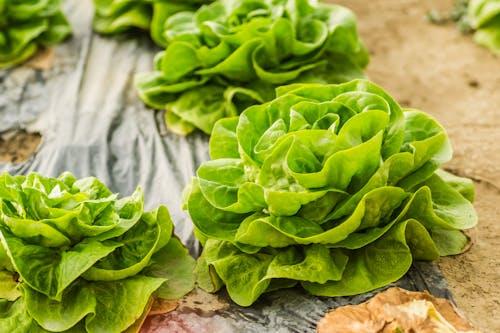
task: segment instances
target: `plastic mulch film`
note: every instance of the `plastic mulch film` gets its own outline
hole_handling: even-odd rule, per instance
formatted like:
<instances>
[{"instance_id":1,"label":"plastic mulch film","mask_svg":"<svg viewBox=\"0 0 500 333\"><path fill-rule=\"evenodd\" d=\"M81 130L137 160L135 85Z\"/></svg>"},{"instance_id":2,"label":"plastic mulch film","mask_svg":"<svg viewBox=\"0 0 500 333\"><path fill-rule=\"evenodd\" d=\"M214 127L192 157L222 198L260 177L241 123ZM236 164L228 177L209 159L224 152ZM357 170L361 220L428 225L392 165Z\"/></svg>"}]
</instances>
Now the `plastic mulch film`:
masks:
<instances>
[{"instance_id":1,"label":"plastic mulch film","mask_svg":"<svg viewBox=\"0 0 500 333\"><path fill-rule=\"evenodd\" d=\"M0 72L0 132L21 128L41 131L42 143L35 155L23 164L0 164L0 169L15 174L26 174L32 171L55 177L64 171L71 171L76 177L97 176L114 192L129 196L138 185L143 188L147 210L162 204L168 205L176 228L176 233L195 256L200 250L192 231L193 227L188 214L181 209L182 191L203 161L208 160L208 137L198 132L187 137L165 132L161 113L148 110L138 98L133 83L133 74L151 69L154 55L158 50L146 34L134 33L111 37L102 37L92 32L91 25L93 10L91 1L67 1L64 10L74 30L73 38L54 48L53 61L49 69L39 70L25 65ZM318 320L331 309L341 305L361 303L376 293L374 292L353 297L313 297L298 288L267 293L250 308L235 306L223 292L216 297L221 306L205 306L198 301L191 306L188 302L172 313L149 317L142 332L169 332L175 329L181 332L314 332ZM395 284L409 290L428 290L437 297L451 298L444 279L434 263L416 262L408 274Z\"/></svg>"}]
</instances>

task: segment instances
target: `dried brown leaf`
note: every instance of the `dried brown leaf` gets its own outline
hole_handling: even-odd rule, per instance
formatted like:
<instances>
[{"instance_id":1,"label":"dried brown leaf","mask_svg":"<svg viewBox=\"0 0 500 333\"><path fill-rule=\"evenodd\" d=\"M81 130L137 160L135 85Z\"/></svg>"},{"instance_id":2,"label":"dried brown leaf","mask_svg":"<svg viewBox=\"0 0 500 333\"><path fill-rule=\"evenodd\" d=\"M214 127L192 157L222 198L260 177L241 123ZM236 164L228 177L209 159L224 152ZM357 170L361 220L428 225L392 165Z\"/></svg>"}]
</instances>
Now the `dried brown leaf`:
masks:
<instances>
[{"instance_id":1,"label":"dried brown leaf","mask_svg":"<svg viewBox=\"0 0 500 333\"><path fill-rule=\"evenodd\" d=\"M341 307L334 310L321 319L317 327L318 333L357 333L362 332L379 333L412 332L431 333L438 332L461 333L478 333L466 318L461 315L454 305L446 299L436 298L427 292L412 292L399 288L390 288L369 300L359 305L353 305Z\"/></svg>"}]
</instances>

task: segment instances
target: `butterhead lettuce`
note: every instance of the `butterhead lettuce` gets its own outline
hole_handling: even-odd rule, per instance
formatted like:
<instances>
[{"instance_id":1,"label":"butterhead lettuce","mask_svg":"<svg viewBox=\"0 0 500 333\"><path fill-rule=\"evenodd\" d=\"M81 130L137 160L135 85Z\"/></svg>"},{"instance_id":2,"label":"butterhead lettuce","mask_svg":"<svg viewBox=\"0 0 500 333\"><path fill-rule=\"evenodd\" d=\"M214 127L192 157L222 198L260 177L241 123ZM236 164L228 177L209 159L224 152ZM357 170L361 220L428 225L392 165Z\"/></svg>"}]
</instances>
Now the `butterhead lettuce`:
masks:
<instances>
[{"instance_id":1,"label":"butterhead lettuce","mask_svg":"<svg viewBox=\"0 0 500 333\"><path fill-rule=\"evenodd\" d=\"M500 1L496 0L470 0L468 7L468 20L473 30L475 30L474 37L475 42L487 48L495 54L500 56Z\"/></svg>"},{"instance_id":2,"label":"butterhead lettuce","mask_svg":"<svg viewBox=\"0 0 500 333\"><path fill-rule=\"evenodd\" d=\"M62 41L71 34L71 29L64 15L60 9L61 0L33 0L29 1L1 0L0 3L0 69L6 68L23 62L29 58L42 46L48 46L56 44Z\"/></svg>"},{"instance_id":3,"label":"butterhead lettuce","mask_svg":"<svg viewBox=\"0 0 500 333\"><path fill-rule=\"evenodd\" d=\"M155 56L154 71L137 74L135 81L140 97L148 106L158 109L166 109L165 121L169 129L180 134L187 134L198 128L209 135L218 119L235 116L249 106L271 100L275 97L275 88L281 85L299 82L339 83L363 76L363 68L368 64L368 53L357 32L355 17L351 11L338 5L320 3L310 0L219 0L200 8L195 12L180 12L165 20L163 35L166 42L166 49Z\"/></svg>"},{"instance_id":4,"label":"butterhead lettuce","mask_svg":"<svg viewBox=\"0 0 500 333\"><path fill-rule=\"evenodd\" d=\"M25 176L14 176L4 173L0 177L0 325L2 332L20 331L25 332L61 332L69 330L73 332L122 332L135 322L141 315L154 293L157 297L171 299L180 298L194 287L194 261L173 233L173 225L167 208L162 206L151 212L144 212L142 191L138 188L131 196L119 198L95 178L77 179L67 172L56 178L45 177L34 173Z\"/></svg>"},{"instance_id":5,"label":"butterhead lettuce","mask_svg":"<svg viewBox=\"0 0 500 333\"><path fill-rule=\"evenodd\" d=\"M189 11L193 11L205 3L211 2L213 0L94 0L95 12L93 23L94 30L102 34L114 34L122 32L132 28L144 30L150 30L152 39L160 46L166 46L166 41L163 35L165 22L167 18L178 12Z\"/></svg>"},{"instance_id":6,"label":"butterhead lettuce","mask_svg":"<svg viewBox=\"0 0 500 333\"><path fill-rule=\"evenodd\" d=\"M204 289L214 292L225 285L232 300L243 306L251 305L262 293L299 284L312 295L339 296L360 294L386 285L401 278L408 270L413 260L435 260L441 255L458 254L468 241L461 230L473 227L478 221L472 204L473 196L472 181L440 171L439 166L451 158L452 150L445 130L435 119L422 111L404 110L381 88L366 80L356 80L339 85L297 84L277 88L277 98L267 103L250 107L238 117L219 120L214 127L210 142L211 160L202 164L184 195L184 204L195 226L195 232L204 247L197 266L198 282Z\"/></svg>"}]
</instances>

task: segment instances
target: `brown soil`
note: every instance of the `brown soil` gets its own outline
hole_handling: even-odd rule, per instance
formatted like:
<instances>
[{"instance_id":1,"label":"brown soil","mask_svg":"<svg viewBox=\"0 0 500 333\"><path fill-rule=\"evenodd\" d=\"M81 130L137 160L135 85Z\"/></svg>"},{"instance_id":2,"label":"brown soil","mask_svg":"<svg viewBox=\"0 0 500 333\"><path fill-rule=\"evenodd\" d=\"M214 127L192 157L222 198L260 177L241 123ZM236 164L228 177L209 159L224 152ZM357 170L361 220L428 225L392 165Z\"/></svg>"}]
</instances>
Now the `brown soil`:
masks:
<instances>
[{"instance_id":1,"label":"brown soil","mask_svg":"<svg viewBox=\"0 0 500 333\"><path fill-rule=\"evenodd\" d=\"M41 136L36 133L28 133L24 131L10 131L12 132L3 133L0 137L0 162L7 163L17 163L25 161L35 152L41 141Z\"/></svg>"},{"instance_id":2,"label":"brown soil","mask_svg":"<svg viewBox=\"0 0 500 333\"><path fill-rule=\"evenodd\" d=\"M368 68L368 76L383 87L404 106L421 109L435 116L448 131L454 150L454 159L444 167L453 172L476 180L476 207L479 217L479 225L470 232L475 242L469 251L459 256L440 259L439 264L446 278L458 306L478 328L485 332L500 332L500 287L500 257L497 252L500 247L500 128L500 58L496 57L473 43L471 36L458 33L453 23L440 26L430 24L426 19L426 14L433 9L445 12L451 8L452 0L335 0L335 2L351 8L357 14L360 32L372 54L371 63Z\"/></svg>"}]
</instances>

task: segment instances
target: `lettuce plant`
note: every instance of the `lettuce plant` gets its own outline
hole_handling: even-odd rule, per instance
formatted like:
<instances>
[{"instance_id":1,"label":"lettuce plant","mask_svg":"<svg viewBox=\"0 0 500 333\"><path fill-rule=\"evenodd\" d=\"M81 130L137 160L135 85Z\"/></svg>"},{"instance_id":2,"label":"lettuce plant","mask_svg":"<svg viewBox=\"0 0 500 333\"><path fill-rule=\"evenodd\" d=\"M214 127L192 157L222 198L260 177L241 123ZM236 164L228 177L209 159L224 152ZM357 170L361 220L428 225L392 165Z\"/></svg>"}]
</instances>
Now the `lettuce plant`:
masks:
<instances>
[{"instance_id":1,"label":"lettuce plant","mask_svg":"<svg viewBox=\"0 0 500 333\"><path fill-rule=\"evenodd\" d=\"M163 33L167 43L167 48L155 57L154 71L138 74L135 81L141 99L148 105L157 109L167 109L165 119L168 127L178 134L188 134L197 128L209 134L218 119L236 116L248 106L270 100L275 97L274 88L283 84L303 82L338 83L363 76L363 69L368 63L368 53L357 32L355 17L351 11L341 6L330 4L319 4L312 0L218 0L193 12L177 13L166 20Z\"/></svg>"},{"instance_id":2,"label":"lettuce plant","mask_svg":"<svg viewBox=\"0 0 500 333\"><path fill-rule=\"evenodd\" d=\"M28 1L2 0L0 3L0 69L6 68L23 62L33 55L40 46L48 46L59 43L71 34L71 29L64 15L60 9L60 0L34 0Z\"/></svg>"},{"instance_id":3,"label":"lettuce plant","mask_svg":"<svg viewBox=\"0 0 500 333\"><path fill-rule=\"evenodd\" d=\"M95 12L93 26L96 31L103 34L114 34L122 32L131 28L136 28L144 30L151 30L151 38L159 45L166 46L166 41L163 35L165 21L171 16L176 13L186 11L194 11L203 4L211 2L213 0L94 0L95 8Z\"/></svg>"},{"instance_id":4,"label":"lettuce plant","mask_svg":"<svg viewBox=\"0 0 500 333\"><path fill-rule=\"evenodd\" d=\"M95 31L104 34L113 34L122 32L131 28L136 28L144 30L149 30L152 14L152 4L150 1L132 0L94 0L95 10L94 14L93 27Z\"/></svg>"},{"instance_id":5,"label":"lettuce plant","mask_svg":"<svg viewBox=\"0 0 500 333\"><path fill-rule=\"evenodd\" d=\"M487 48L497 55L500 55L500 1L496 0L470 0L468 7L468 20L473 30L475 30L474 37L475 42Z\"/></svg>"},{"instance_id":6,"label":"lettuce plant","mask_svg":"<svg viewBox=\"0 0 500 333\"><path fill-rule=\"evenodd\" d=\"M134 323L142 315L154 292L159 298L176 299L190 291L194 285L194 260L173 233L173 226L167 208L162 206L151 212L143 212L143 196L139 187L131 196L120 199L95 178L76 179L67 172L56 178L50 178L35 174L14 177L4 172L0 178L0 325L2 332L60 332L69 330L73 332L122 332Z\"/></svg>"},{"instance_id":7,"label":"lettuce plant","mask_svg":"<svg viewBox=\"0 0 500 333\"><path fill-rule=\"evenodd\" d=\"M441 255L459 254L468 241L461 229L473 227L478 222L472 203L474 193L471 180L454 176L437 168L451 158L452 152L445 130L434 118L418 110L404 110L383 90L367 80L356 80L338 85L298 84L277 88L277 98L270 102L248 108L238 117L222 119L216 123L210 141L211 160L202 164L184 194L184 208L188 210L195 227L195 232L204 247L197 266L198 282L206 290L214 292L225 285L230 296L237 304L250 306L262 293L299 284L312 295L339 296L360 294L396 281L406 273L414 260L435 260Z\"/></svg>"}]
</instances>

